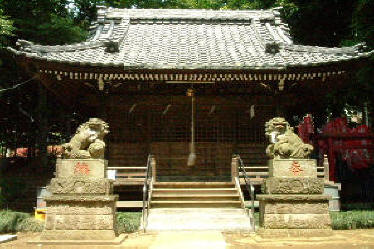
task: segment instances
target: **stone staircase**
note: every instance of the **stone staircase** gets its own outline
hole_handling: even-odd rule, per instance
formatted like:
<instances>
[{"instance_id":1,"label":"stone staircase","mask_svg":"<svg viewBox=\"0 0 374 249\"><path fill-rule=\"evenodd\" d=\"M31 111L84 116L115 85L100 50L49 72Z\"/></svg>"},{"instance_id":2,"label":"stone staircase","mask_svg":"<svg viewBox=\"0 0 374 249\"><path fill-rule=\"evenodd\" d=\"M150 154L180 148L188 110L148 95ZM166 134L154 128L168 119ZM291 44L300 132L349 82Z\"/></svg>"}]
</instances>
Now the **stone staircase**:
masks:
<instances>
[{"instance_id":1,"label":"stone staircase","mask_svg":"<svg viewBox=\"0 0 374 249\"><path fill-rule=\"evenodd\" d=\"M156 182L153 187L150 204L150 210L146 230L149 231L202 230L235 231L249 232L252 231L250 219L247 212L244 208L244 204L241 198L239 190L234 183L228 182Z\"/></svg>"}]
</instances>

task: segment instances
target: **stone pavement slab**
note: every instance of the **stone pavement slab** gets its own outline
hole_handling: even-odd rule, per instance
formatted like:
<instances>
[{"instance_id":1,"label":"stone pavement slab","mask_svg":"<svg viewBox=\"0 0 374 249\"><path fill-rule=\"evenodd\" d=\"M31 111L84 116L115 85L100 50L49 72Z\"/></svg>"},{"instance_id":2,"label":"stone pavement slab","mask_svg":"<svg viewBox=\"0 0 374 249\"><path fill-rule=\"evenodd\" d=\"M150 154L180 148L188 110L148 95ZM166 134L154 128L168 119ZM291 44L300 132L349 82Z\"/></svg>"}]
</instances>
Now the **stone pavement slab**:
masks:
<instances>
[{"instance_id":1,"label":"stone pavement slab","mask_svg":"<svg viewBox=\"0 0 374 249\"><path fill-rule=\"evenodd\" d=\"M14 240L18 239L17 238L17 235L0 235L0 244L3 243L8 242Z\"/></svg>"},{"instance_id":2,"label":"stone pavement slab","mask_svg":"<svg viewBox=\"0 0 374 249\"><path fill-rule=\"evenodd\" d=\"M242 208L156 208L150 210L147 227L147 232L186 231L234 231L238 232L240 231L249 232L252 230L250 218L248 216Z\"/></svg>"},{"instance_id":3,"label":"stone pavement slab","mask_svg":"<svg viewBox=\"0 0 374 249\"><path fill-rule=\"evenodd\" d=\"M226 243L224 238L221 232L216 231L184 232L179 231L177 232L163 232L159 233L155 241L151 244L150 249L191 249L195 248L214 249L226 249Z\"/></svg>"}]
</instances>

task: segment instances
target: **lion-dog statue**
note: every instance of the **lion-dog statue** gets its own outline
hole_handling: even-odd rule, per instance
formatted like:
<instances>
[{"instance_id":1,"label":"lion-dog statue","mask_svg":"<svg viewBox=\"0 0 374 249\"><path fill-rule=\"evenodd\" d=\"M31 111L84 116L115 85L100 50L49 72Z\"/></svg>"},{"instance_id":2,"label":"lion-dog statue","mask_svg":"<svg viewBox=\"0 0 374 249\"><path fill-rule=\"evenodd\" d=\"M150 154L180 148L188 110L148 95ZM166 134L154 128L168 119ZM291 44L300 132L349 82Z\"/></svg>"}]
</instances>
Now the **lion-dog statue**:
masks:
<instances>
[{"instance_id":1,"label":"lion-dog statue","mask_svg":"<svg viewBox=\"0 0 374 249\"><path fill-rule=\"evenodd\" d=\"M90 118L88 121L80 125L77 129L75 135L71 138L70 142L62 145L64 152L62 153L62 157L68 159L91 159L89 158L98 159L104 159L105 145L104 138L109 132L109 125L101 119L97 118Z\"/></svg>"},{"instance_id":2,"label":"lion-dog statue","mask_svg":"<svg viewBox=\"0 0 374 249\"><path fill-rule=\"evenodd\" d=\"M269 139L271 143L267 148L266 153L270 158L281 159L297 158L301 159L304 158L308 158L313 150L313 146L309 144L305 144L294 132L293 129L287 121L282 117L276 117L265 123L265 134Z\"/></svg>"}]
</instances>

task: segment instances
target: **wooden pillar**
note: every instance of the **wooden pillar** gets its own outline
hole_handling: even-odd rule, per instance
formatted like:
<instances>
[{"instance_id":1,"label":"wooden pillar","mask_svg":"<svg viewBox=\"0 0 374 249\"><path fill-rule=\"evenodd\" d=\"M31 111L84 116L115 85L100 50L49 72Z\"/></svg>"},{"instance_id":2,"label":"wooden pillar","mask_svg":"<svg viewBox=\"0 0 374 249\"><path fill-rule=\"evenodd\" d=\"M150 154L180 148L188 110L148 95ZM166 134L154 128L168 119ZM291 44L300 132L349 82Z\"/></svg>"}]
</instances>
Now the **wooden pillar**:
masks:
<instances>
[{"instance_id":1,"label":"wooden pillar","mask_svg":"<svg viewBox=\"0 0 374 249\"><path fill-rule=\"evenodd\" d=\"M329 183L330 181L330 175L329 173L330 171L328 159L328 155L327 154L323 154L323 161L324 173L324 177L325 183Z\"/></svg>"},{"instance_id":2,"label":"wooden pillar","mask_svg":"<svg viewBox=\"0 0 374 249\"><path fill-rule=\"evenodd\" d=\"M107 97L108 97L105 90L101 90L100 89L98 98L99 102L99 105L96 113L97 117L103 120L109 124L109 130L111 125L109 122L107 114L108 101ZM106 146L105 151L105 155L106 159L109 159L110 151L112 145L110 141L112 141L114 140L109 138L113 135L109 134L109 136L106 136L105 139Z\"/></svg>"},{"instance_id":3,"label":"wooden pillar","mask_svg":"<svg viewBox=\"0 0 374 249\"><path fill-rule=\"evenodd\" d=\"M151 105L149 104L147 104L146 113L147 117L146 123L147 121L147 129L146 133L147 139L146 137L147 143L147 152L148 154L152 153L151 149L152 135L152 126L151 111Z\"/></svg>"},{"instance_id":4,"label":"wooden pillar","mask_svg":"<svg viewBox=\"0 0 374 249\"><path fill-rule=\"evenodd\" d=\"M47 95L47 91L45 87L43 85L41 81L40 81L38 85L38 102L37 113L38 125L37 123L38 128L38 132L37 141L39 153L40 162L40 166L43 167L47 167L47 138L49 130L48 125L48 118Z\"/></svg>"},{"instance_id":5,"label":"wooden pillar","mask_svg":"<svg viewBox=\"0 0 374 249\"><path fill-rule=\"evenodd\" d=\"M107 121L107 96L105 92L104 91L100 91L99 94L99 98L98 96L99 102L99 106L97 108L97 117L103 119L105 121Z\"/></svg>"},{"instance_id":6,"label":"wooden pillar","mask_svg":"<svg viewBox=\"0 0 374 249\"><path fill-rule=\"evenodd\" d=\"M367 126L371 125L370 124L369 120L368 107L368 102L365 102L363 105L362 116L363 114L363 124L365 124Z\"/></svg>"},{"instance_id":7,"label":"wooden pillar","mask_svg":"<svg viewBox=\"0 0 374 249\"><path fill-rule=\"evenodd\" d=\"M276 116L280 117L284 117L285 113L285 111L283 110L285 110L282 100L283 95L282 92L276 92L274 96L274 101L273 101L275 104L275 108Z\"/></svg>"},{"instance_id":8,"label":"wooden pillar","mask_svg":"<svg viewBox=\"0 0 374 249\"><path fill-rule=\"evenodd\" d=\"M33 123L29 123L27 130L27 149L28 147L27 153L27 157L30 158L34 157L36 155L34 154L35 148L35 138L33 130Z\"/></svg>"},{"instance_id":9,"label":"wooden pillar","mask_svg":"<svg viewBox=\"0 0 374 249\"><path fill-rule=\"evenodd\" d=\"M234 118L233 123L234 123L232 128L234 132L233 137L234 135L233 143L232 152L236 154L237 153L238 153L237 149L238 139L238 131L240 115L243 115L237 111L239 109L240 111L240 108L236 108L235 112L234 110L233 120Z\"/></svg>"},{"instance_id":10,"label":"wooden pillar","mask_svg":"<svg viewBox=\"0 0 374 249\"><path fill-rule=\"evenodd\" d=\"M71 112L67 112L64 116L65 127L66 136L69 137L73 136L72 135L71 124L72 115Z\"/></svg>"},{"instance_id":11,"label":"wooden pillar","mask_svg":"<svg viewBox=\"0 0 374 249\"><path fill-rule=\"evenodd\" d=\"M239 164L239 160L237 156L233 156L232 158L231 165L231 178L232 182L235 182L235 178L238 177L239 177L239 172L238 168Z\"/></svg>"},{"instance_id":12,"label":"wooden pillar","mask_svg":"<svg viewBox=\"0 0 374 249\"><path fill-rule=\"evenodd\" d=\"M329 137L328 140L328 150L329 168L329 178L330 180L335 182L335 167L336 165L335 156L333 144L333 139Z\"/></svg>"},{"instance_id":13,"label":"wooden pillar","mask_svg":"<svg viewBox=\"0 0 374 249\"><path fill-rule=\"evenodd\" d=\"M157 180L157 170L156 168L157 164L156 160L154 156L151 157L151 163L150 161L151 165L152 173L153 182L155 183Z\"/></svg>"}]
</instances>

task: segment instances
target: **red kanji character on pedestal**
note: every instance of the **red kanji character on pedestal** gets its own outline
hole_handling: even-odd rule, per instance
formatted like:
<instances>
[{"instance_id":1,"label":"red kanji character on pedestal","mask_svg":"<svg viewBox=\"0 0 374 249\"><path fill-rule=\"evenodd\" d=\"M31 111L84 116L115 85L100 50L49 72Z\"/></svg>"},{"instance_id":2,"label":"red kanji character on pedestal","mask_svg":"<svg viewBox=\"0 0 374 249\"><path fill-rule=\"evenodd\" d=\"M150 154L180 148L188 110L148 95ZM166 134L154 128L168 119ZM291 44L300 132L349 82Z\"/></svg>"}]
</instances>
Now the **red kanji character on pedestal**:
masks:
<instances>
[{"instance_id":1,"label":"red kanji character on pedestal","mask_svg":"<svg viewBox=\"0 0 374 249\"><path fill-rule=\"evenodd\" d=\"M300 165L297 161L293 161L292 166L291 165L290 169L294 176L301 174L301 173L303 170Z\"/></svg>"},{"instance_id":2,"label":"red kanji character on pedestal","mask_svg":"<svg viewBox=\"0 0 374 249\"><path fill-rule=\"evenodd\" d=\"M88 175L90 171L88 164L79 162L75 165L74 172L74 174L79 174Z\"/></svg>"}]
</instances>

